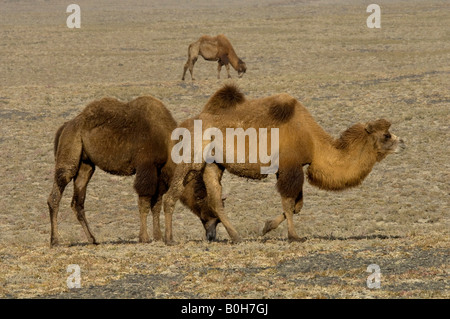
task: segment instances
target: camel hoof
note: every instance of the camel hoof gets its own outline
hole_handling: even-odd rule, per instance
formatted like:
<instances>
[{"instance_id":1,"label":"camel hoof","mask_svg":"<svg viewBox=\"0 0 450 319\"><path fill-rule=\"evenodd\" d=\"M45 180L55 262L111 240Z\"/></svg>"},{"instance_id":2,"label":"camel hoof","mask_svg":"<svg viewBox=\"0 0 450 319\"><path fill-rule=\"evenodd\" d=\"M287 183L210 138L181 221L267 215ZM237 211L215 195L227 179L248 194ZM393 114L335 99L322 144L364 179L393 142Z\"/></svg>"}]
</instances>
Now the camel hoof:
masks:
<instances>
[{"instance_id":1,"label":"camel hoof","mask_svg":"<svg viewBox=\"0 0 450 319\"><path fill-rule=\"evenodd\" d=\"M50 244L51 249L53 247L59 246L60 244L60 243L59 239L51 239Z\"/></svg>"},{"instance_id":2,"label":"camel hoof","mask_svg":"<svg viewBox=\"0 0 450 319\"><path fill-rule=\"evenodd\" d=\"M236 236L238 237L232 238L232 244L238 244L242 242L242 240L240 236Z\"/></svg>"},{"instance_id":3,"label":"camel hoof","mask_svg":"<svg viewBox=\"0 0 450 319\"><path fill-rule=\"evenodd\" d=\"M89 239L89 243L95 245L99 245L99 244L94 237L93 237Z\"/></svg>"},{"instance_id":4,"label":"camel hoof","mask_svg":"<svg viewBox=\"0 0 450 319\"><path fill-rule=\"evenodd\" d=\"M288 240L290 243L294 242L298 242L302 243L306 241L308 239L305 237L289 237Z\"/></svg>"},{"instance_id":5,"label":"camel hoof","mask_svg":"<svg viewBox=\"0 0 450 319\"><path fill-rule=\"evenodd\" d=\"M274 227L273 222L272 220L268 220L268 222L267 220L263 229L262 234L263 236L267 233L271 231L277 227Z\"/></svg>"},{"instance_id":6,"label":"camel hoof","mask_svg":"<svg viewBox=\"0 0 450 319\"><path fill-rule=\"evenodd\" d=\"M165 242L166 246L174 246L178 244L176 241L172 240L169 240Z\"/></svg>"},{"instance_id":7,"label":"camel hoof","mask_svg":"<svg viewBox=\"0 0 450 319\"><path fill-rule=\"evenodd\" d=\"M139 243L150 243L151 241L149 237L147 236L140 236L139 239Z\"/></svg>"}]
</instances>

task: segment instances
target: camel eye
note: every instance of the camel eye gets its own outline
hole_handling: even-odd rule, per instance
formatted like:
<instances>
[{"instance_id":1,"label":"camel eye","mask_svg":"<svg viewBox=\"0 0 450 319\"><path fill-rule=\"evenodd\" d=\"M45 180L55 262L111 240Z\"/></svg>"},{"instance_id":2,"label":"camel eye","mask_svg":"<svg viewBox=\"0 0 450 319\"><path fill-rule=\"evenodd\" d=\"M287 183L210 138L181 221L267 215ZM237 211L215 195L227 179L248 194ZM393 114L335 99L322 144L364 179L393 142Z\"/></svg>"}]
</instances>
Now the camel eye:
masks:
<instances>
[{"instance_id":1,"label":"camel eye","mask_svg":"<svg viewBox=\"0 0 450 319\"><path fill-rule=\"evenodd\" d=\"M391 138L391 134L387 133L388 134L384 134L384 136L386 139L390 139Z\"/></svg>"}]
</instances>

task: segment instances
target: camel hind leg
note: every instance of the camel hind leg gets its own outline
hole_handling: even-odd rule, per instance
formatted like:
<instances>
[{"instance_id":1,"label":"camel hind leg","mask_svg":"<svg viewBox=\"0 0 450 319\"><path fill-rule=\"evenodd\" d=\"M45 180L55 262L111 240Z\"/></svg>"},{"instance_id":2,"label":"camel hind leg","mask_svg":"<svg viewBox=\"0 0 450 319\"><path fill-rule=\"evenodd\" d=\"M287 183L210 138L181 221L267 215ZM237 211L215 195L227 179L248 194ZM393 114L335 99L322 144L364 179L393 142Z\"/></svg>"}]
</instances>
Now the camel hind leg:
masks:
<instances>
[{"instance_id":1,"label":"camel hind leg","mask_svg":"<svg viewBox=\"0 0 450 319\"><path fill-rule=\"evenodd\" d=\"M71 206L87 237L88 241L92 244L98 244L90 229L85 215L84 202L85 202L86 192L87 186L95 170L95 166L91 163L81 162L78 172L74 180L74 191Z\"/></svg>"},{"instance_id":2,"label":"camel hind leg","mask_svg":"<svg viewBox=\"0 0 450 319\"><path fill-rule=\"evenodd\" d=\"M59 210L59 206L62 195L66 186L70 180L66 182L65 179L63 182L59 182L55 181L53 184L52 190L48 198L47 203L49 208L49 212L51 225L51 232L50 247L55 246L59 244L60 240L58 230L57 218Z\"/></svg>"},{"instance_id":3,"label":"camel hind leg","mask_svg":"<svg viewBox=\"0 0 450 319\"><path fill-rule=\"evenodd\" d=\"M57 219L60 201L67 184L77 175L80 163L82 148L81 138L79 132L73 123L68 122L63 129L58 130L55 141L55 157L56 161L55 166L54 181L51 192L48 198L47 203L49 208L49 212L51 225L51 235L50 246L58 245L60 241L58 231Z\"/></svg>"},{"instance_id":4,"label":"camel hind leg","mask_svg":"<svg viewBox=\"0 0 450 319\"><path fill-rule=\"evenodd\" d=\"M136 176L135 180L134 185L135 190L138 195L138 202L140 217L140 223L139 242L143 243L150 242L147 229L147 218L148 214L151 209L152 199L157 192L157 188L158 178L159 175L158 170L152 161L148 161L140 164L136 169Z\"/></svg>"},{"instance_id":5,"label":"camel hind leg","mask_svg":"<svg viewBox=\"0 0 450 319\"><path fill-rule=\"evenodd\" d=\"M193 76L193 69L196 62L198 58L199 50L199 49L198 45L192 45L192 43L189 47L188 52L188 59L184 66L183 74L182 78L183 82L185 79L185 75L187 70L189 69L192 81L193 80L195 80Z\"/></svg>"},{"instance_id":6,"label":"camel hind leg","mask_svg":"<svg viewBox=\"0 0 450 319\"><path fill-rule=\"evenodd\" d=\"M153 221L153 240L162 240L162 235L160 225L160 214L162 203L162 196L157 195L151 196L139 196L138 201L139 210L140 216L140 223L139 242L143 243L147 243L151 241L148 234L147 227L147 219L149 211L153 212L152 213Z\"/></svg>"}]
</instances>

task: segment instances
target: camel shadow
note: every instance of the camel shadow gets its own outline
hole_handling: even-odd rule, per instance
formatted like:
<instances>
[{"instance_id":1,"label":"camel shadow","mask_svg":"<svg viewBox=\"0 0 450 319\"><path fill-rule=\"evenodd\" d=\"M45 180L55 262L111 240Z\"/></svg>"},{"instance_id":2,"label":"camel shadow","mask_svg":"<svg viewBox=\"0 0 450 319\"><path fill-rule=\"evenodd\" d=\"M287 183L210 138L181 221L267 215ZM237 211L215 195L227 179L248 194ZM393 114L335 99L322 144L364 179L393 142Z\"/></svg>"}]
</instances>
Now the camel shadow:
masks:
<instances>
[{"instance_id":1,"label":"camel shadow","mask_svg":"<svg viewBox=\"0 0 450 319\"><path fill-rule=\"evenodd\" d=\"M405 236L376 234L371 235L366 235L350 236L346 237L330 235L324 236L315 236L307 237L306 243L311 239L316 239L328 241L335 241L358 240L370 240L379 239L384 240L405 238ZM255 238L247 238L243 239L241 243L250 243L254 242L263 243L276 241L277 242L288 242L289 240L285 238L277 237L266 237L264 238L260 237ZM200 244L204 243L219 244L226 244L239 245L239 243L233 243L233 241L229 239L223 238L225 239L216 239L212 241L209 241L205 239L196 239L188 240L184 243L189 243ZM96 245L130 245L143 244L136 240L120 239L115 240L109 240L102 242L97 243ZM66 246L70 247L87 247L92 245L91 243L85 242L83 243L71 243ZM144 244L151 244L157 242L152 240L151 242ZM173 245L176 246L180 244L180 243Z\"/></svg>"}]
</instances>

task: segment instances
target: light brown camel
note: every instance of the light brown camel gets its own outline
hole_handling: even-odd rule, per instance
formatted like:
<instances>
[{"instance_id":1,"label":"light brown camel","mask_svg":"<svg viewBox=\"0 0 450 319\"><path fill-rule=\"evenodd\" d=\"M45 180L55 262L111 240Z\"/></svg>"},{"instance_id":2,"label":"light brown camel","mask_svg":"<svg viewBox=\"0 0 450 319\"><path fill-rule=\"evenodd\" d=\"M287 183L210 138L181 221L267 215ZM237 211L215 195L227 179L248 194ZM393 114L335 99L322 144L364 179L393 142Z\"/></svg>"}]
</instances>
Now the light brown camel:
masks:
<instances>
[{"instance_id":1,"label":"light brown camel","mask_svg":"<svg viewBox=\"0 0 450 319\"><path fill-rule=\"evenodd\" d=\"M342 133L340 137L336 139L329 135L319 126L305 107L289 94L279 94L264 98L249 100L233 85L226 85L212 96L196 119L202 121L202 131L214 127L223 132L228 128L242 127L245 131L250 128L260 129L267 128L268 135L267 140L271 141L271 129L278 128L279 136L278 169L276 173L277 180L276 187L281 196L283 213L275 218L266 222L263 233L273 230L286 218L288 223L288 240L293 241L304 241L305 239L298 236L294 227L293 216L301 210L303 203L303 189L304 175L303 166L307 166L306 173L308 181L313 185L326 190L338 191L359 185L371 171L375 163L380 161L388 155L404 147L403 141L389 132L390 123L385 118L362 124L355 124ZM220 202L221 186L221 178L224 170L241 177L260 179L268 176L260 172L264 165L259 157L256 163L249 163L249 143L245 143L245 164L225 160L227 152L233 148L225 148L227 134L223 133L223 149L214 149L215 154L223 154L223 162L204 163L179 164L176 169L173 181L164 200L164 208L166 220L166 241L172 241L171 222L174 206L182 189L181 181L188 171L202 171L211 208L215 213L212 218L218 217L225 227L233 242L240 242L240 236L228 219ZM187 120L179 126L185 127L192 132L192 126ZM203 148L212 141L203 140ZM233 142L235 155L238 144Z\"/></svg>"},{"instance_id":2,"label":"light brown camel","mask_svg":"<svg viewBox=\"0 0 450 319\"><path fill-rule=\"evenodd\" d=\"M55 161L56 159L54 182L48 202L51 224L51 246L59 244L59 237L57 227L57 218L60 200L67 184L74 179L74 191L71 206L83 228L90 243L97 243L88 225L85 215L84 204L87 185L94 172L95 166L111 174L128 176L136 174L134 188L138 195L138 203L141 223L139 237L139 242L149 242L147 227L147 216L151 207L153 218L153 240L162 240L159 217L163 194L167 191L176 165L170 159L170 150L173 143L170 138L172 130L176 128L177 124L162 102L150 96L146 96L124 103L112 98L106 98L90 103L78 116L62 125L57 131L54 143ZM193 172L185 183L184 191L181 197L182 203L190 208L203 221L207 238L215 237L215 225L219 220L209 217L205 221L202 216L213 216L205 203L206 194L201 174Z\"/></svg>"},{"instance_id":3,"label":"light brown camel","mask_svg":"<svg viewBox=\"0 0 450 319\"><path fill-rule=\"evenodd\" d=\"M246 64L236 55L235 51L230 42L225 35L221 34L214 37L204 35L195 42L189 45L188 52L188 59L184 66L182 80L185 80L186 71L189 69L192 80L194 80L193 73L193 69L199 55L208 61L218 61L218 79L220 79L221 68L225 65L229 79L231 78L229 65L230 63L237 72L240 78L246 71Z\"/></svg>"}]
</instances>

